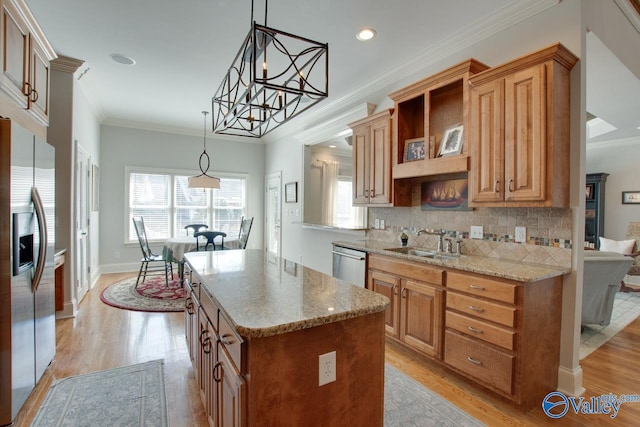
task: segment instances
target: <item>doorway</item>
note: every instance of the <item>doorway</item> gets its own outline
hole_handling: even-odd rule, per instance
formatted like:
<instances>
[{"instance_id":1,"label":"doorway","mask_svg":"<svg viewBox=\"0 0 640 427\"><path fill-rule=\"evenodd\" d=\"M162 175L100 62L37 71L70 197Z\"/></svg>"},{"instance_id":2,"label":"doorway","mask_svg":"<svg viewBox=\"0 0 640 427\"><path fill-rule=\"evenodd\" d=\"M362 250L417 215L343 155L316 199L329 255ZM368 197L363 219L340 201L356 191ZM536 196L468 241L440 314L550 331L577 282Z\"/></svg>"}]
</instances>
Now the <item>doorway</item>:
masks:
<instances>
[{"instance_id":1,"label":"doorway","mask_svg":"<svg viewBox=\"0 0 640 427\"><path fill-rule=\"evenodd\" d=\"M75 184L75 242L76 264L76 298L77 296L78 305L89 289L90 277L90 242L89 227L90 215L91 163L90 156L82 148L76 139L75 143L76 147Z\"/></svg>"},{"instance_id":2,"label":"doorway","mask_svg":"<svg viewBox=\"0 0 640 427\"><path fill-rule=\"evenodd\" d=\"M281 188L281 172L268 174L265 179L265 249L269 258L279 258L281 253Z\"/></svg>"}]
</instances>

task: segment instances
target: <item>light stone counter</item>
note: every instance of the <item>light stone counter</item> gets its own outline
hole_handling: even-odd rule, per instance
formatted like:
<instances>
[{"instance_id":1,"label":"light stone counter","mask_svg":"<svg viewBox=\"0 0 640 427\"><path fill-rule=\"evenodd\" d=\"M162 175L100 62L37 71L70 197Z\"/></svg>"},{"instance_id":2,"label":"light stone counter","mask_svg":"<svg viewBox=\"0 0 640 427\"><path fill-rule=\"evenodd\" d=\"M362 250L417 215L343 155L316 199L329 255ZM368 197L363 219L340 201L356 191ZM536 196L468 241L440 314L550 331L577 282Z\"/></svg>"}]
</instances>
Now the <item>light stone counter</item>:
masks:
<instances>
[{"instance_id":1,"label":"light stone counter","mask_svg":"<svg viewBox=\"0 0 640 427\"><path fill-rule=\"evenodd\" d=\"M270 257L262 250L225 250L223 251L193 252L185 254L184 258L201 280L202 287L215 301L235 327L238 334L245 337L267 337L349 319L386 310L390 300L383 296L289 261Z\"/></svg>"},{"instance_id":2,"label":"light stone counter","mask_svg":"<svg viewBox=\"0 0 640 427\"><path fill-rule=\"evenodd\" d=\"M565 268L503 260L496 258L467 255L454 259L443 259L414 256L395 252L388 249L401 248L399 244L389 242L365 240L357 241L339 241L333 242L334 245L392 257L446 267L454 269L508 279L526 283L538 281L567 274L571 270ZM422 249L418 247L414 249Z\"/></svg>"}]
</instances>

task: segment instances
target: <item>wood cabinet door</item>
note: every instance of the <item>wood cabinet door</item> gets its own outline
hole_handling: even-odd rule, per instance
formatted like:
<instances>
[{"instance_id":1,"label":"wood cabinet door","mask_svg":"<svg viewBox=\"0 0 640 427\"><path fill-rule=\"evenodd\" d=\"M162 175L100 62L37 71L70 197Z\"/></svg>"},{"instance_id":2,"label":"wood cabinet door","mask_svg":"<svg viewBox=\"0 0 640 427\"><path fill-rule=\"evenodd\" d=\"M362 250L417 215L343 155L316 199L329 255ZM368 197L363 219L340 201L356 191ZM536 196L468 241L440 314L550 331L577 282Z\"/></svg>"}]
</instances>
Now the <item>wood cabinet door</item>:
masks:
<instances>
[{"instance_id":1,"label":"wood cabinet door","mask_svg":"<svg viewBox=\"0 0 640 427\"><path fill-rule=\"evenodd\" d=\"M2 1L2 8L1 29L2 44L1 48L2 52L2 70L1 87L6 92L23 108L27 108L27 98L25 94L30 93L27 84L29 77L29 31L26 23L18 10L11 1Z\"/></svg>"},{"instance_id":2,"label":"wood cabinet door","mask_svg":"<svg viewBox=\"0 0 640 427\"><path fill-rule=\"evenodd\" d=\"M244 379L239 375L225 350L220 346L218 346L218 370L216 378L217 384L217 399L216 403L218 416L216 426L223 427L239 427L245 425L245 398L246 388Z\"/></svg>"},{"instance_id":3,"label":"wood cabinet door","mask_svg":"<svg viewBox=\"0 0 640 427\"><path fill-rule=\"evenodd\" d=\"M360 126L353 129L353 138L352 142L353 150L353 204L369 204L369 178L370 170L369 136L371 130L370 126Z\"/></svg>"},{"instance_id":4,"label":"wood cabinet door","mask_svg":"<svg viewBox=\"0 0 640 427\"><path fill-rule=\"evenodd\" d=\"M546 141L546 94L545 63L517 72L505 78L505 201L544 201L546 197L546 166L547 162Z\"/></svg>"},{"instance_id":5,"label":"wood cabinet door","mask_svg":"<svg viewBox=\"0 0 640 427\"><path fill-rule=\"evenodd\" d=\"M400 290L400 279L394 276L383 273L373 270L369 270L368 279L368 289L383 295L390 299L390 304L385 313L385 327L386 333L397 338L399 335L399 308L398 294Z\"/></svg>"},{"instance_id":6,"label":"wood cabinet door","mask_svg":"<svg viewBox=\"0 0 640 427\"><path fill-rule=\"evenodd\" d=\"M470 132L471 150L471 181L470 185L471 191L470 200L477 203L488 202L498 202L503 201L504 195L504 127L504 79L499 79L472 88L470 95L471 105L471 127Z\"/></svg>"},{"instance_id":7,"label":"wood cabinet door","mask_svg":"<svg viewBox=\"0 0 640 427\"><path fill-rule=\"evenodd\" d=\"M370 133L371 138L370 145L370 174L369 172L370 200L370 204L386 204L391 203L391 144L389 119L386 117L377 120L372 123Z\"/></svg>"},{"instance_id":8,"label":"wood cabinet door","mask_svg":"<svg viewBox=\"0 0 640 427\"><path fill-rule=\"evenodd\" d=\"M41 46L30 36L30 61L29 66L30 74L29 81L31 85L32 92L28 98L28 108L37 119L44 125L48 125L49 119L49 97L50 75L50 64Z\"/></svg>"},{"instance_id":9,"label":"wood cabinet door","mask_svg":"<svg viewBox=\"0 0 640 427\"><path fill-rule=\"evenodd\" d=\"M439 358L441 354L442 331L443 327L443 291L423 283L402 279L401 303L400 339L409 346L425 354Z\"/></svg>"}]
</instances>

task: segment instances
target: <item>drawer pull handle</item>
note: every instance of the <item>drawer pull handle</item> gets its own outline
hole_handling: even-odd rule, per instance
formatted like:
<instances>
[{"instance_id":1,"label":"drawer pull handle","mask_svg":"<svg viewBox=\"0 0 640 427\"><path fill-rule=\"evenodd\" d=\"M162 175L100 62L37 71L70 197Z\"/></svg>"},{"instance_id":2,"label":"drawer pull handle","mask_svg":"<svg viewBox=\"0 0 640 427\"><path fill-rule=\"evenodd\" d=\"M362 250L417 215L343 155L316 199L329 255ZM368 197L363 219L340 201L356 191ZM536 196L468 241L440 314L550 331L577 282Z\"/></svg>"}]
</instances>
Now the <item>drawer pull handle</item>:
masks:
<instances>
[{"instance_id":1,"label":"drawer pull handle","mask_svg":"<svg viewBox=\"0 0 640 427\"><path fill-rule=\"evenodd\" d=\"M483 291L486 290L485 287L472 284L471 286L470 284L470 288L475 290L479 290Z\"/></svg>"},{"instance_id":2,"label":"drawer pull handle","mask_svg":"<svg viewBox=\"0 0 640 427\"><path fill-rule=\"evenodd\" d=\"M473 311L475 311L481 313L485 311L483 308L477 307L471 305L467 307Z\"/></svg>"},{"instance_id":3,"label":"drawer pull handle","mask_svg":"<svg viewBox=\"0 0 640 427\"><path fill-rule=\"evenodd\" d=\"M407 288L402 288L401 293L401 298L406 298L407 290Z\"/></svg>"},{"instance_id":4,"label":"drawer pull handle","mask_svg":"<svg viewBox=\"0 0 640 427\"><path fill-rule=\"evenodd\" d=\"M482 334L483 332L483 331L478 329L471 326L468 326L468 329L472 332L479 334Z\"/></svg>"},{"instance_id":5,"label":"drawer pull handle","mask_svg":"<svg viewBox=\"0 0 640 427\"><path fill-rule=\"evenodd\" d=\"M230 334L226 334L222 336L221 335L220 342L225 345L230 345L234 343L235 342L232 338L234 337Z\"/></svg>"},{"instance_id":6,"label":"drawer pull handle","mask_svg":"<svg viewBox=\"0 0 640 427\"><path fill-rule=\"evenodd\" d=\"M398 294L397 289L398 291L398 287L397 285L393 285L393 295L397 295Z\"/></svg>"},{"instance_id":7,"label":"drawer pull handle","mask_svg":"<svg viewBox=\"0 0 640 427\"><path fill-rule=\"evenodd\" d=\"M219 368L220 368L222 364L219 361L215 363L213 369L213 378L216 383L220 383L222 379L220 375L220 373Z\"/></svg>"},{"instance_id":8,"label":"drawer pull handle","mask_svg":"<svg viewBox=\"0 0 640 427\"><path fill-rule=\"evenodd\" d=\"M482 362L478 360L471 357L467 357L467 360L472 363L479 366L482 365Z\"/></svg>"}]
</instances>

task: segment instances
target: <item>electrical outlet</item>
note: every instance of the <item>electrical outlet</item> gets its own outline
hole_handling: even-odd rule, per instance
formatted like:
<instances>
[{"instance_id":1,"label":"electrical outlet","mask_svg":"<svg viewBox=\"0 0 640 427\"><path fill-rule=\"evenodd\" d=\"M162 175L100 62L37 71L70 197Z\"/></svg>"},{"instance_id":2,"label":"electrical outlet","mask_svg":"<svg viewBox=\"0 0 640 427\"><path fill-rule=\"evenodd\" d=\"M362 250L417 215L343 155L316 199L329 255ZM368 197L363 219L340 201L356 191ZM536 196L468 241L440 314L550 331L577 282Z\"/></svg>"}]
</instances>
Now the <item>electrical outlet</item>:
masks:
<instances>
[{"instance_id":1,"label":"electrical outlet","mask_svg":"<svg viewBox=\"0 0 640 427\"><path fill-rule=\"evenodd\" d=\"M523 243L526 242L526 227L515 227L515 241L519 243Z\"/></svg>"},{"instance_id":2,"label":"electrical outlet","mask_svg":"<svg viewBox=\"0 0 640 427\"><path fill-rule=\"evenodd\" d=\"M483 239L483 226L471 226L470 231L470 238L475 239Z\"/></svg>"},{"instance_id":3,"label":"electrical outlet","mask_svg":"<svg viewBox=\"0 0 640 427\"><path fill-rule=\"evenodd\" d=\"M380 229L383 229L384 231L385 227L385 221L384 219L380 219Z\"/></svg>"},{"instance_id":4,"label":"electrical outlet","mask_svg":"<svg viewBox=\"0 0 640 427\"><path fill-rule=\"evenodd\" d=\"M379 229L380 227L380 221L377 217L374 221L374 227L375 229Z\"/></svg>"},{"instance_id":5,"label":"electrical outlet","mask_svg":"<svg viewBox=\"0 0 640 427\"><path fill-rule=\"evenodd\" d=\"M319 386L320 386L336 381L336 351L331 352L319 355Z\"/></svg>"}]
</instances>

